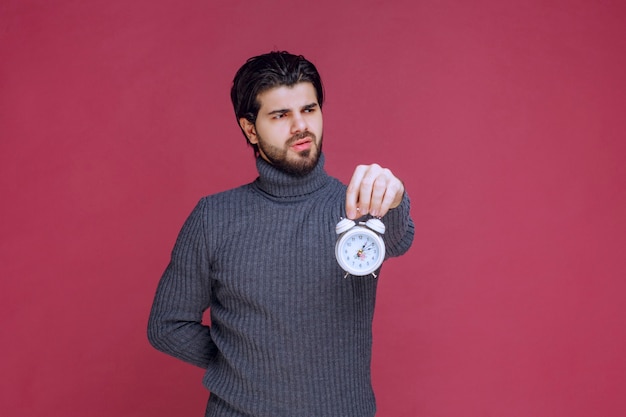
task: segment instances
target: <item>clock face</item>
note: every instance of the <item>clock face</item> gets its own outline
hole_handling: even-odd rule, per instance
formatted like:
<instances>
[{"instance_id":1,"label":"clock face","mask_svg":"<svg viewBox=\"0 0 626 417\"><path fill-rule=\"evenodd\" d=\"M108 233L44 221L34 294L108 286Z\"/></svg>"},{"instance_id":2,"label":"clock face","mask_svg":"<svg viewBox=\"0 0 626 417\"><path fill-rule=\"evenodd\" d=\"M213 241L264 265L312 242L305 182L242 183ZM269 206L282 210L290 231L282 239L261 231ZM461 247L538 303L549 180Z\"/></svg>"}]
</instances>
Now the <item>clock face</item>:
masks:
<instances>
[{"instance_id":1,"label":"clock face","mask_svg":"<svg viewBox=\"0 0 626 417\"><path fill-rule=\"evenodd\" d=\"M336 244L335 251L338 262L343 269L351 275L360 276L364 276L372 273L378 269L384 260L385 252L384 243L380 235L369 229L363 226L357 225L340 236Z\"/></svg>"}]
</instances>

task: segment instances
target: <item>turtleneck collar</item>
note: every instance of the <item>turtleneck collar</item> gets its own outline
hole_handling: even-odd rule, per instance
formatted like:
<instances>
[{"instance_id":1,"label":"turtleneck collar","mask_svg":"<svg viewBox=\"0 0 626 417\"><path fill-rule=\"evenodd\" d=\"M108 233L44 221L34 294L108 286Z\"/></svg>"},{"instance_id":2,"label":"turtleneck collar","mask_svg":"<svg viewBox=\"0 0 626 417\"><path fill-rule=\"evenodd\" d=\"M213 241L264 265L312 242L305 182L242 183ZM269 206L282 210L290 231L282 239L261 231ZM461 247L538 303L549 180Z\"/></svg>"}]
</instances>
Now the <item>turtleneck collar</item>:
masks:
<instances>
[{"instance_id":1,"label":"turtleneck collar","mask_svg":"<svg viewBox=\"0 0 626 417\"><path fill-rule=\"evenodd\" d=\"M257 187L264 192L272 196L282 198L296 197L311 194L326 185L331 178L324 170L324 154L321 154L317 165L310 173L305 176L301 177L291 175L277 168L270 164L261 157L257 157L256 161L259 177L253 182Z\"/></svg>"}]
</instances>

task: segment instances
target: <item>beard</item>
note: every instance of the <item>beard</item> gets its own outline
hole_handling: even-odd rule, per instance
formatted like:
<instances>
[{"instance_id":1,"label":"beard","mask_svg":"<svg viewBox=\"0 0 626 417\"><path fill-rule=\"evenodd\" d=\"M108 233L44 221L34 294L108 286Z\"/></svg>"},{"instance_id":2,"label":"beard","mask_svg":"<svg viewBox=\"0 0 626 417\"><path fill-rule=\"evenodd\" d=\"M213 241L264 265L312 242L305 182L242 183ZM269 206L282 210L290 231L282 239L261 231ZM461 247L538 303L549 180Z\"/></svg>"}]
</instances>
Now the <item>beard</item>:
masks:
<instances>
[{"instance_id":1,"label":"beard","mask_svg":"<svg viewBox=\"0 0 626 417\"><path fill-rule=\"evenodd\" d=\"M275 167L291 175L300 177L305 176L311 172L318 164L321 153L322 137L320 137L319 144L316 139L316 135L310 132L303 132L293 136L285 143L284 147L277 147L264 142L262 137L258 135L258 146L261 153ZM309 137L313 140L312 141L310 149L298 152L295 156L289 155L289 149L296 141Z\"/></svg>"}]
</instances>

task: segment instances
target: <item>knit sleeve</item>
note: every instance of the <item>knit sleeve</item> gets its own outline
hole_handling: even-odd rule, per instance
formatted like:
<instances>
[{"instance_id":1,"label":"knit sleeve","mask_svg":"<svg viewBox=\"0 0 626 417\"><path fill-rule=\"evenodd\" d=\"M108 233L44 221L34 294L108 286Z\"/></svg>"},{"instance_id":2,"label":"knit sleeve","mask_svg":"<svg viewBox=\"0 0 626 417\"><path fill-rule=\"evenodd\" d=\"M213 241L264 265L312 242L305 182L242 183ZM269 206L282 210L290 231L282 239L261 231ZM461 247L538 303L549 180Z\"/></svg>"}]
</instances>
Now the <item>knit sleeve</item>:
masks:
<instances>
[{"instance_id":1,"label":"knit sleeve","mask_svg":"<svg viewBox=\"0 0 626 417\"><path fill-rule=\"evenodd\" d=\"M211 293L209 257L207 248L204 221L206 206L205 200L201 200L185 222L179 234L168 265L158 285L148 323L148 339L155 348L168 354L197 366L206 368L217 351L210 334L210 328L202 323L203 312L210 306Z\"/></svg>"},{"instance_id":2,"label":"knit sleeve","mask_svg":"<svg viewBox=\"0 0 626 417\"><path fill-rule=\"evenodd\" d=\"M405 191L401 204L397 207L391 210L384 216L382 220L385 224L386 230L383 236L386 248L386 258L393 257L402 255L407 252L413 242L414 234L414 223L410 215L410 199Z\"/></svg>"}]
</instances>

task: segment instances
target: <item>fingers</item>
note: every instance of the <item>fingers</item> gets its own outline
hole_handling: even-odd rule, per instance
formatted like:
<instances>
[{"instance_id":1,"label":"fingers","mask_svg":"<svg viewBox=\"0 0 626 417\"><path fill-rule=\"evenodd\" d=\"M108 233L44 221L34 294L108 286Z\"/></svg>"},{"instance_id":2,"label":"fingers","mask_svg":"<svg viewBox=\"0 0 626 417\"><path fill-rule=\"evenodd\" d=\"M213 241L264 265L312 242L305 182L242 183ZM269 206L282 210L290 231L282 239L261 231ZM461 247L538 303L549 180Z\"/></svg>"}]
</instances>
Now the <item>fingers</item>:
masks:
<instances>
[{"instance_id":1,"label":"fingers","mask_svg":"<svg viewBox=\"0 0 626 417\"><path fill-rule=\"evenodd\" d=\"M401 202L404 191L404 187L401 181L393 175L389 169L383 168L377 164L370 165L360 165L356 168L349 184L346 196L346 214L348 218L352 219L369 214L373 216L380 217L384 216L389 209L397 207Z\"/></svg>"},{"instance_id":2,"label":"fingers","mask_svg":"<svg viewBox=\"0 0 626 417\"><path fill-rule=\"evenodd\" d=\"M355 170L352 177L347 189L346 198L346 214L349 219L355 219L360 215L360 206L361 200L360 196L362 180L368 167L359 164Z\"/></svg>"}]
</instances>

